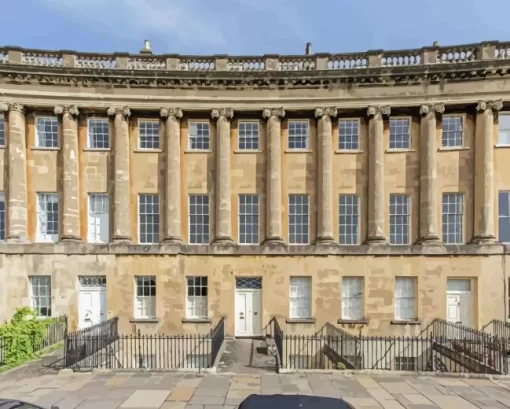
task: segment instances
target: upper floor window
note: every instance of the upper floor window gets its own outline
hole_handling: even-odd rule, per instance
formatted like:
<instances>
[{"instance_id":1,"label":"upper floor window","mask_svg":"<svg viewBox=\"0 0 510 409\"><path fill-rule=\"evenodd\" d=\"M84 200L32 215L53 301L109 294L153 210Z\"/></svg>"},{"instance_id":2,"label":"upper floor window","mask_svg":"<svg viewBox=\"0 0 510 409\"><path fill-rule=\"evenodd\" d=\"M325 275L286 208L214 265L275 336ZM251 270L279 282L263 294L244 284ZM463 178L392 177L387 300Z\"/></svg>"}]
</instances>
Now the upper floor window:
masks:
<instances>
[{"instance_id":1,"label":"upper floor window","mask_svg":"<svg viewBox=\"0 0 510 409\"><path fill-rule=\"evenodd\" d=\"M294 319L307 319L311 318L311 300L312 296L311 291L311 277L290 277L290 286L289 303L290 309L289 314L289 318Z\"/></svg>"},{"instance_id":2,"label":"upper floor window","mask_svg":"<svg viewBox=\"0 0 510 409\"><path fill-rule=\"evenodd\" d=\"M207 122L189 122L189 150L210 150L210 124Z\"/></svg>"},{"instance_id":3,"label":"upper floor window","mask_svg":"<svg viewBox=\"0 0 510 409\"><path fill-rule=\"evenodd\" d=\"M340 119L338 123L339 137L339 150L359 150L359 120L355 119Z\"/></svg>"},{"instance_id":4,"label":"upper floor window","mask_svg":"<svg viewBox=\"0 0 510 409\"><path fill-rule=\"evenodd\" d=\"M108 194L103 194L89 193L88 220L88 242L93 243L108 243L109 239L109 199Z\"/></svg>"},{"instance_id":5,"label":"upper floor window","mask_svg":"<svg viewBox=\"0 0 510 409\"><path fill-rule=\"evenodd\" d=\"M309 122L304 120L299 121L291 120L288 125L288 149L308 149L309 131Z\"/></svg>"},{"instance_id":6,"label":"upper floor window","mask_svg":"<svg viewBox=\"0 0 510 409\"><path fill-rule=\"evenodd\" d=\"M30 286L30 302L31 308L35 310L38 316L43 317L51 317L51 276L29 276Z\"/></svg>"},{"instance_id":7,"label":"upper floor window","mask_svg":"<svg viewBox=\"0 0 510 409\"><path fill-rule=\"evenodd\" d=\"M510 113L506 112L507 113L500 113L499 116L499 135L498 144L501 145L510 145Z\"/></svg>"},{"instance_id":8,"label":"upper floor window","mask_svg":"<svg viewBox=\"0 0 510 409\"><path fill-rule=\"evenodd\" d=\"M137 276L135 279L135 306L134 317L140 319L148 319L156 317L156 280L155 276Z\"/></svg>"},{"instance_id":9,"label":"upper floor window","mask_svg":"<svg viewBox=\"0 0 510 409\"><path fill-rule=\"evenodd\" d=\"M208 278L205 276L196 276L192 277L187 277L187 286L186 309L186 318L194 319L207 318L208 316Z\"/></svg>"},{"instance_id":10,"label":"upper floor window","mask_svg":"<svg viewBox=\"0 0 510 409\"><path fill-rule=\"evenodd\" d=\"M160 149L160 126L159 121L155 120L139 120L138 124L139 132L139 149Z\"/></svg>"},{"instance_id":11,"label":"upper floor window","mask_svg":"<svg viewBox=\"0 0 510 409\"><path fill-rule=\"evenodd\" d=\"M410 122L409 118L390 118L389 122L390 128L390 132L389 149L410 149Z\"/></svg>"},{"instance_id":12,"label":"upper floor window","mask_svg":"<svg viewBox=\"0 0 510 409\"><path fill-rule=\"evenodd\" d=\"M390 210L389 214L390 218L390 244L401 245L409 244L409 240L410 198L408 195L398 194L390 194Z\"/></svg>"},{"instance_id":13,"label":"upper floor window","mask_svg":"<svg viewBox=\"0 0 510 409\"><path fill-rule=\"evenodd\" d=\"M0 192L0 241L4 241L5 239L5 211L5 196L4 192Z\"/></svg>"},{"instance_id":14,"label":"upper floor window","mask_svg":"<svg viewBox=\"0 0 510 409\"><path fill-rule=\"evenodd\" d=\"M36 146L44 148L58 148L58 121L56 117L36 117Z\"/></svg>"},{"instance_id":15,"label":"upper floor window","mask_svg":"<svg viewBox=\"0 0 510 409\"><path fill-rule=\"evenodd\" d=\"M359 198L355 195L339 195L339 243L343 245L353 245L358 244L359 214Z\"/></svg>"},{"instance_id":16,"label":"upper floor window","mask_svg":"<svg viewBox=\"0 0 510 409\"><path fill-rule=\"evenodd\" d=\"M189 195L189 244L209 244L210 238L210 222L209 195Z\"/></svg>"},{"instance_id":17,"label":"upper floor window","mask_svg":"<svg viewBox=\"0 0 510 409\"><path fill-rule=\"evenodd\" d=\"M448 244L463 244L463 194L457 193L444 193L442 199L442 229L443 243Z\"/></svg>"},{"instance_id":18,"label":"upper floor window","mask_svg":"<svg viewBox=\"0 0 510 409\"><path fill-rule=\"evenodd\" d=\"M259 150L259 122L248 122L244 121L239 123L238 128L238 146L239 150Z\"/></svg>"},{"instance_id":19,"label":"upper floor window","mask_svg":"<svg viewBox=\"0 0 510 409\"><path fill-rule=\"evenodd\" d=\"M4 147L5 145L5 119L3 114L0 114L0 147Z\"/></svg>"},{"instance_id":20,"label":"upper floor window","mask_svg":"<svg viewBox=\"0 0 510 409\"><path fill-rule=\"evenodd\" d=\"M463 146L463 116L444 116L442 122L442 147L451 148L457 148Z\"/></svg>"},{"instance_id":21,"label":"upper floor window","mask_svg":"<svg viewBox=\"0 0 510 409\"><path fill-rule=\"evenodd\" d=\"M510 243L510 191L500 191L498 197L498 219L499 241L503 243Z\"/></svg>"},{"instance_id":22,"label":"upper floor window","mask_svg":"<svg viewBox=\"0 0 510 409\"><path fill-rule=\"evenodd\" d=\"M42 242L57 242L59 234L59 201L58 194L54 193L37 193L37 241Z\"/></svg>"},{"instance_id":23,"label":"upper floor window","mask_svg":"<svg viewBox=\"0 0 510 409\"><path fill-rule=\"evenodd\" d=\"M143 244L153 244L159 242L160 218L160 213L159 196L156 194L139 194L139 242Z\"/></svg>"},{"instance_id":24,"label":"upper floor window","mask_svg":"<svg viewBox=\"0 0 510 409\"><path fill-rule=\"evenodd\" d=\"M259 199L258 195L247 194L239 195L239 244L259 244Z\"/></svg>"},{"instance_id":25,"label":"upper floor window","mask_svg":"<svg viewBox=\"0 0 510 409\"><path fill-rule=\"evenodd\" d=\"M413 277L395 277L395 301L394 308L395 320L413 320L417 318L415 309L416 305L415 295L416 291L416 279Z\"/></svg>"},{"instance_id":26,"label":"upper floor window","mask_svg":"<svg viewBox=\"0 0 510 409\"><path fill-rule=\"evenodd\" d=\"M87 123L88 135L88 148L93 149L109 149L109 123L108 119L102 118L89 118Z\"/></svg>"},{"instance_id":27,"label":"upper floor window","mask_svg":"<svg viewBox=\"0 0 510 409\"><path fill-rule=\"evenodd\" d=\"M288 227L289 231L289 244L309 244L309 197L305 194L289 194L289 210L288 215L289 219L289 223Z\"/></svg>"}]
</instances>

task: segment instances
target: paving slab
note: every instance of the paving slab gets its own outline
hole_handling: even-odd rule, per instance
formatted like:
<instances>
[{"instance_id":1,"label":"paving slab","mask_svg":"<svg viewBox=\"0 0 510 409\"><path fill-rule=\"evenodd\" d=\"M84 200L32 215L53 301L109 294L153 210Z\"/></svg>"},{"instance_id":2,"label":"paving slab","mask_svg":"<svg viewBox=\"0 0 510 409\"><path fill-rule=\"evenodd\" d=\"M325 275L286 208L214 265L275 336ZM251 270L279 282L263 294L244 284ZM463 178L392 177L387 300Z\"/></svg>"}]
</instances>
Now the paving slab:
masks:
<instances>
[{"instance_id":1,"label":"paving slab","mask_svg":"<svg viewBox=\"0 0 510 409\"><path fill-rule=\"evenodd\" d=\"M165 401L169 395L171 391L151 390L137 390L132 393L130 397L124 401L120 407L123 408L159 408Z\"/></svg>"},{"instance_id":2,"label":"paving slab","mask_svg":"<svg viewBox=\"0 0 510 409\"><path fill-rule=\"evenodd\" d=\"M161 409L185 409L187 404L186 402L179 402L165 401L160 408Z\"/></svg>"},{"instance_id":3,"label":"paving slab","mask_svg":"<svg viewBox=\"0 0 510 409\"><path fill-rule=\"evenodd\" d=\"M174 401L187 402L190 400L194 393L196 389L195 387L185 386L177 386L171 393L168 397L167 400Z\"/></svg>"},{"instance_id":4,"label":"paving slab","mask_svg":"<svg viewBox=\"0 0 510 409\"><path fill-rule=\"evenodd\" d=\"M428 397L428 398L441 409L479 409L479 407L458 396L432 395Z\"/></svg>"}]
</instances>

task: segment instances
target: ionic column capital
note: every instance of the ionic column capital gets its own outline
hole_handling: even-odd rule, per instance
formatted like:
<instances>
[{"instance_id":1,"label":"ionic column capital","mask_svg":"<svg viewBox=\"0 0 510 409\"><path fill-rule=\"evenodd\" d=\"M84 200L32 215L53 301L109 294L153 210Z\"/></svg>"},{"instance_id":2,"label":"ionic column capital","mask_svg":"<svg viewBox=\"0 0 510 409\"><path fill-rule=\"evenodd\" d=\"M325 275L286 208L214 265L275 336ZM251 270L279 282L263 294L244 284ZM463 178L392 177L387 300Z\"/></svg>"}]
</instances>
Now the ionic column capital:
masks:
<instances>
[{"instance_id":1,"label":"ionic column capital","mask_svg":"<svg viewBox=\"0 0 510 409\"><path fill-rule=\"evenodd\" d=\"M24 112L24 106L18 103L11 103L3 101L1 101L0 104L0 112L4 112L15 111L22 113Z\"/></svg>"},{"instance_id":2,"label":"ionic column capital","mask_svg":"<svg viewBox=\"0 0 510 409\"><path fill-rule=\"evenodd\" d=\"M221 108L217 109L212 109L211 112L211 118L213 119L217 119L224 118L228 120L232 119L234 114L234 112L232 108Z\"/></svg>"},{"instance_id":3,"label":"ionic column capital","mask_svg":"<svg viewBox=\"0 0 510 409\"><path fill-rule=\"evenodd\" d=\"M163 118L171 118L178 119L182 118L183 114L182 110L179 108L161 108L160 111L160 116Z\"/></svg>"},{"instance_id":4,"label":"ionic column capital","mask_svg":"<svg viewBox=\"0 0 510 409\"><path fill-rule=\"evenodd\" d=\"M338 112L337 108L335 107L318 107L316 108L315 109L315 114L316 118L320 118L324 116L335 117L337 116Z\"/></svg>"},{"instance_id":5,"label":"ionic column capital","mask_svg":"<svg viewBox=\"0 0 510 409\"><path fill-rule=\"evenodd\" d=\"M9 104L6 102L0 101L0 112L7 112L9 109Z\"/></svg>"},{"instance_id":6,"label":"ionic column capital","mask_svg":"<svg viewBox=\"0 0 510 409\"><path fill-rule=\"evenodd\" d=\"M503 103L501 99L500 100L490 101L479 101L477 105L476 109L478 112L482 112L487 110L491 110L496 112L500 111L503 107Z\"/></svg>"},{"instance_id":7,"label":"ionic column capital","mask_svg":"<svg viewBox=\"0 0 510 409\"><path fill-rule=\"evenodd\" d=\"M111 107L107 109L107 115L110 116L114 116L118 114L119 114L127 118L130 117L131 113L130 108L127 106L123 106L125 107Z\"/></svg>"},{"instance_id":8,"label":"ionic column capital","mask_svg":"<svg viewBox=\"0 0 510 409\"><path fill-rule=\"evenodd\" d=\"M263 118L269 119L271 117L277 117L281 118L285 117L285 111L283 107L281 108L269 108L263 109L263 110L262 114Z\"/></svg>"},{"instance_id":9,"label":"ionic column capital","mask_svg":"<svg viewBox=\"0 0 510 409\"><path fill-rule=\"evenodd\" d=\"M378 114L384 116L390 116L391 112L391 107L389 106L369 106L367 109L367 115L369 118L378 115Z\"/></svg>"},{"instance_id":10,"label":"ionic column capital","mask_svg":"<svg viewBox=\"0 0 510 409\"><path fill-rule=\"evenodd\" d=\"M420 107L420 115L424 116L432 112L436 113L437 114L443 114L445 111L445 107L444 103L439 103L435 104L425 104Z\"/></svg>"},{"instance_id":11,"label":"ionic column capital","mask_svg":"<svg viewBox=\"0 0 510 409\"><path fill-rule=\"evenodd\" d=\"M73 105L69 106L55 106L54 111L55 115L60 116L60 115L69 114L75 117L79 116L79 111L77 107Z\"/></svg>"}]
</instances>

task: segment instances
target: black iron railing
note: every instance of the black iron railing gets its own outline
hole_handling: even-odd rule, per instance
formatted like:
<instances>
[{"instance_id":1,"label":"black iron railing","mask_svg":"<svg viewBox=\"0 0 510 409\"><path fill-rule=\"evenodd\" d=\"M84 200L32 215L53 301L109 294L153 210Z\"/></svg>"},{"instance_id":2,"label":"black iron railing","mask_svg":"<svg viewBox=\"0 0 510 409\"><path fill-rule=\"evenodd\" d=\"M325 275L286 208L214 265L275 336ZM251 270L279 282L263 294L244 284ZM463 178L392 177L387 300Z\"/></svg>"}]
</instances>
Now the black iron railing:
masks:
<instances>
[{"instance_id":1,"label":"black iron railing","mask_svg":"<svg viewBox=\"0 0 510 409\"><path fill-rule=\"evenodd\" d=\"M222 317L214 329L211 330L211 351L210 356L209 367L213 366L224 340L225 330L224 331L225 321L226 317Z\"/></svg>"},{"instance_id":2,"label":"black iron railing","mask_svg":"<svg viewBox=\"0 0 510 409\"><path fill-rule=\"evenodd\" d=\"M33 349L35 353L45 349L64 341L67 331L67 316L60 316L51 321L48 325L46 329L46 333L42 340L38 342L34 341Z\"/></svg>"},{"instance_id":3,"label":"black iron railing","mask_svg":"<svg viewBox=\"0 0 510 409\"><path fill-rule=\"evenodd\" d=\"M510 323L499 320L493 320L483 327L483 331L493 335L498 338L510 342Z\"/></svg>"}]
</instances>

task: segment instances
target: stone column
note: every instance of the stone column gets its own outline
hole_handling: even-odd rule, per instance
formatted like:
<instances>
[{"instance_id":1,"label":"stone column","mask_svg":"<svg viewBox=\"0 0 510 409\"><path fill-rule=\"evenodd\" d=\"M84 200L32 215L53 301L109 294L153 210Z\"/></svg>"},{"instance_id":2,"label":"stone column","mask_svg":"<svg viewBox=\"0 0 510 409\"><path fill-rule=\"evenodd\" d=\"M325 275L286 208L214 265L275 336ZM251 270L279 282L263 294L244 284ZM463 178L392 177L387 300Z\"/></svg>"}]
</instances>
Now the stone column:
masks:
<instances>
[{"instance_id":1,"label":"stone column","mask_svg":"<svg viewBox=\"0 0 510 409\"><path fill-rule=\"evenodd\" d=\"M112 107L107 110L108 115L114 117L113 131L114 149L114 179L113 198L114 204L113 229L112 242L132 242L131 232L130 173L129 159L130 153L129 128L129 118L131 113L129 107Z\"/></svg>"},{"instance_id":2,"label":"stone column","mask_svg":"<svg viewBox=\"0 0 510 409\"><path fill-rule=\"evenodd\" d=\"M78 139L78 131L77 118L79 114L78 108L74 106L56 106L53 112L61 119L62 129L62 147L61 151L62 159L62 213L62 220L61 241L80 241L80 214L79 191L79 165L78 156L79 152Z\"/></svg>"},{"instance_id":3,"label":"stone column","mask_svg":"<svg viewBox=\"0 0 510 409\"><path fill-rule=\"evenodd\" d=\"M503 105L502 100L496 101L480 101L477 106L476 128L475 139L475 179L474 190L475 194L474 221L474 235L473 242L477 244L487 244L495 242L494 213L495 198L494 189L494 113L502 109Z\"/></svg>"},{"instance_id":4,"label":"stone column","mask_svg":"<svg viewBox=\"0 0 510 409\"><path fill-rule=\"evenodd\" d=\"M214 244L226 244L233 243L232 234L231 211L231 189L230 172L231 168L230 151L230 121L233 116L233 110L230 108L212 109L211 114L212 120L216 119L216 201L215 205L216 209L215 235Z\"/></svg>"},{"instance_id":5,"label":"stone column","mask_svg":"<svg viewBox=\"0 0 510 409\"><path fill-rule=\"evenodd\" d=\"M432 105L423 105L420 109L421 120L420 127L420 190L419 243L424 245L427 244L439 244L439 237L437 231L438 224L437 181L437 156L436 131L437 121L436 116L444 113L445 109L444 103Z\"/></svg>"},{"instance_id":6,"label":"stone column","mask_svg":"<svg viewBox=\"0 0 510 409\"><path fill-rule=\"evenodd\" d=\"M333 230L333 193L332 160L333 151L332 140L332 117L337 117L337 109L333 107L316 108L315 114L318 119L318 138L319 142L318 157L319 168L317 173L318 175L318 221L317 244L326 245L330 245L334 243Z\"/></svg>"},{"instance_id":7,"label":"stone column","mask_svg":"<svg viewBox=\"0 0 510 409\"><path fill-rule=\"evenodd\" d=\"M384 116L388 117L391 111L389 106L379 107L369 106L367 112L369 119L369 151L368 166L369 170L368 179L368 231L367 244L386 244L384 216L387 209L387 201L385 196L384 181Z\"/></svg>"},{"instance_id":8,"label":"stone column","mask_svg":"<svg viewBox=\"0 0 510 409\"><path fill-rule=\"evenodd\" d=\"M181 186L180 155L181 151L180 146L180 120L183 114L181 109L177 108L161 108L160 113L161 117L165 120L165 145L166 149L165 190L165 235L164 242L171 244L182 244L181 231Z\"/></svg>"},{"instance_id":9,"label":"stone column","mask_svg":"<svg viewBox=\"0 0 510 409\"><path fill-rule=\"evenodd\" d=\"M6 241L11 242L27 242L27 180L26 157L25 119L24 108L22 105L15 103L10 104L0 104L0 111L8 112L8 129L6 141L8 154L7 173L7 177L4 183L7 191L5 197L7 201L6 206Z\"/></svg>"},{"instance_id":10,"label":"stone column","mask_svg":"<svg viewBox=\"0 0 510 409\"><path fill-rule=\"evenodd\" d=\"M282 231L282 189L281 166L281 118L285 117L285 112L283 108L263 109L263 118L267 118L267 129L266 136L267 140L266 165L267 169L266 180L266 244L283 244Z\"/></svg>"}]
</instances>

